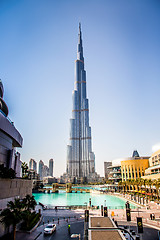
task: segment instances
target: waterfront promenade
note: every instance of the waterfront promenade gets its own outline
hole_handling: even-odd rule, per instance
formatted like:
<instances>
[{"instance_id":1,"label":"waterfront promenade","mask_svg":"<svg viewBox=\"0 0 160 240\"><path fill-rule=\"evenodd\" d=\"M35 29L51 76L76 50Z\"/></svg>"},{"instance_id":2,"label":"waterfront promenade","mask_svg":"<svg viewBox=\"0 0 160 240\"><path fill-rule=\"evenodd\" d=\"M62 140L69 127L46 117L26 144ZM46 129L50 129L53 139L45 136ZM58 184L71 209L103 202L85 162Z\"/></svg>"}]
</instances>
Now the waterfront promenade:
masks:
<instances>
[{"instance_id":1,"label":"waterfront promenade","mask_svg":"<svg viewBox=\"0 0 160 240\"><path fill-rule=\"evenodd\" d=\"M59 211L51 210L42 210L43 219L39 226L36 230L31 233L25 233L17 232L16 240L32 240L36 239L38 240L47 239L51 240L52 239L56 240L57 239L70 239L67 229L68 223L71 225L71 233L81 233L81 239L83 239L83 235L84 227L83 229L84 219L84 209L78 209L76 210L57 210ZM137 203L137 208L132 210L131 215L131 220L130 225L136 230L136 217L140 215L143 219L143 223L145 230L145 234L147 233L150 238L146 237L142 239L151 240L156 240L158 233L156 232L160 231L160 205L157 204L151 201L149 201L147 206L143 206ZM126 213L125 209L108 209L108 215L113 217L118 223L121 226L127 225L126 218ZM43 230L48 223L48 222L53 222L53 218L57 226L57 232L51 236L43 236ZM90 216L101 216L101 210L90 209ZM155 220L150 220L150 214L155 214ZM124 196L120 194L116 194L117 197L124 198ZM130 196L126 195L124 200L129 200ZM37 208L41 207L38 204ZM59 225L58 222L58 217L59 219ZM112 215L114 211L114 216Z\"/></svg>"}]
</instances>

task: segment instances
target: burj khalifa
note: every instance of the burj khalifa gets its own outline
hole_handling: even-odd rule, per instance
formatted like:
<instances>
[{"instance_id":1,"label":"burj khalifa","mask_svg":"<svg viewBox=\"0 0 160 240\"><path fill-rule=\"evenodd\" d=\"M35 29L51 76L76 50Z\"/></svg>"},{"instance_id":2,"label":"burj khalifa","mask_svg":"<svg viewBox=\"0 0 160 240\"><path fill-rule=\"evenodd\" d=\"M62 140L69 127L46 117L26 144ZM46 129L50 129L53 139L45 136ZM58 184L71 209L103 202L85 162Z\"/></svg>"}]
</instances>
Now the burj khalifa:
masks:
<instances>
[{"instance_id":1,"label":"burj khalifa","mask_svg":"<svg viewBox=\"0 0 160 240\"><path fill-rule=\"evenodd\" d=\"M84 69L84 61L83 52L82 39L81 24L79 24L78 44L77 49L77 58L75 62L75 78L74 89L72 95L73 106L72 107L72 116L70 120L70 134L69 145L67 145L67 175L72 178L74 177L79 178L87 178L88 180L93 178L95 174L95 155L92 151L92 145L91 128L89 125L89 105L86 92L86 72Z\"/></svg>"}]
</instances>

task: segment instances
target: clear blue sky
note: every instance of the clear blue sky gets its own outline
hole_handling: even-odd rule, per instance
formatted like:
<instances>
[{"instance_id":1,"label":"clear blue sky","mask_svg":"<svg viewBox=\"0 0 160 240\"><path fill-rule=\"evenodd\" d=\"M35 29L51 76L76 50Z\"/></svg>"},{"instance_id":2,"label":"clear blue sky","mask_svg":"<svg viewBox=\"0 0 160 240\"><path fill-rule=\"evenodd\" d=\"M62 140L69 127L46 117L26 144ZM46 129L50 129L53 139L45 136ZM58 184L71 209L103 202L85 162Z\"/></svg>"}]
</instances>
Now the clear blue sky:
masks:
<instances>
[{"instance_id":1,"label":"clear blue sky","mask_svg":"<svg viewBox=\"0 0 160 240\"><path fill-rule=\"evenodd\" d=\"M96 158L96 169L102 176L104 161L110 161L116 158L127 157L131 156L133 150L137 149L141 155L150 155L152 151L152 146L160 142L160 19L160 0L154 0L103 0L83 0L79 1L73 0L33 0L0 0L0 74L5 90L4 98L9 108L9 116L24 138L24 143L21 151L21 160L28 162L31 157L38 161L42 159L47 165L50 158L54 158L55 162L54 175L58 176L65 171L66 163L66 147L69 137L69 120L71 116L72 104L72 91L74 87L74 62L76 58L76 52L78 36L78 22L81 21L82 26L85 66L87 73L87 95L89 99L90 113L90 125L92 129L92 143Z\"/></svg>"}]
</instances>

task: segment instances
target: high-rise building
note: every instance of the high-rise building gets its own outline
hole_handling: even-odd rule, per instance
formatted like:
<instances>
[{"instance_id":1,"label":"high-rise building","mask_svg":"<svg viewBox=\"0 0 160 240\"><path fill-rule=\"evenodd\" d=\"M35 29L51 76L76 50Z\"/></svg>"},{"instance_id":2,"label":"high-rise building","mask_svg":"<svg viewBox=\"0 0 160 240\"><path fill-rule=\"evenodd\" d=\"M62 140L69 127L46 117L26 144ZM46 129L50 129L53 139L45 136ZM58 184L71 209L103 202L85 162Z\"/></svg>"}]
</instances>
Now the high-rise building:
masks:
<instances>
[{"instance_id":1,"label":"high-rise building","mask_svg":"<svg viewBox=\"0 0 160 240\"><path fill-rule=\"evenodd\" d=\"M44 165L43 170L43 177L45 177L49 176L49 169L47 165Z\"/></svg>"},{"instance_id":2,"label":"high-rise building","mask_svg":"<svg viewBox=\"0 0 160 240\"><path fill-rule=\"evenodd\" d=\"M54 165L53 159L50 159L49 162L49 176L52 176L53 178L53 163Z\"/></svg>"},{"instance_id":3,"label":"high-rise building","mask_svg":"<svg viewBox=\"0 0 160 240\"><path fill-rule=\"evenodd\" d=\"M81 25L79 24L78 46L77 51L77 59L75 62L75 85L74 90L72 95L73 99L72 117L70 120L70 143L67 147L67 173L69 177L83 178L92 179L95 174L95 156L92 151L91 134L91 128L89 125L89 106L86 91L86 72L84 69L84 62L83 51L82 40Z\"/></svg>"},{"instance_id":4,"label":"high-rise building","mask_svg":"<svg viewBox=\"0 0 160 240\"><path fill-rule=\"evenodd\" d=\"M29 162L29 169L34 170L36 173L37 171L37 163L34 159L30 159Z\"/></svg>"},{"instance_id":5,"label":"high-rise building","mask_svg":"<svg viewBox=\"0 0 160 240\"><path fill-rule=\"evenodd\" d=\"M112 170L107 168L111 166L112 166L112 162L104 162L104 174L106 179L108 179L108 176L111 171Z\"/></svg>"},{"instance_id":6,"label":"high-rise building","mask_svg":"<svg viewBox=\"0 0 160 240\"><path fill-rule=\"evenodd\" d=\"M39 163L39 174L40 180L43 180L44 174L44 164L42 160L40 160Z\"/></svg>"}]
</instances>

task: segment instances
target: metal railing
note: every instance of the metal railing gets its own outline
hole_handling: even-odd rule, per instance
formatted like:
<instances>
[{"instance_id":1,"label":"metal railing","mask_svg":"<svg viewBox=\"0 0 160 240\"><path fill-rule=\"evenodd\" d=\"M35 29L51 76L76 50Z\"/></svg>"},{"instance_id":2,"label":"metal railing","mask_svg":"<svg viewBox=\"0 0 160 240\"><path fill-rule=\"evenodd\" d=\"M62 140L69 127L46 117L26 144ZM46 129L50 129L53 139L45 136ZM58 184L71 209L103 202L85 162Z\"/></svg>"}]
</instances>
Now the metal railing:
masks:
<instances>
[{"instance_id":1,"label":"metal railing","mask_svg":"<svg viewBox=\"0 0 160 240\"><path fill-rule=\"evenodd\" d=\"M84 205L70 205L62 206L58 206L54 205L56 206L50 205L43 205L47 208L46 209L50 210L57 209L55 210L62 209L70 209L68 210L73 209L86 209L88 207L90 209L100 209L100 206L96 206L94 205L90 206ZM124 206L107 206L108 210L124 209L127 207ZM132 206L132 209L136 209L138 207L136 206Z\"/></svg>"}]
</instances>

